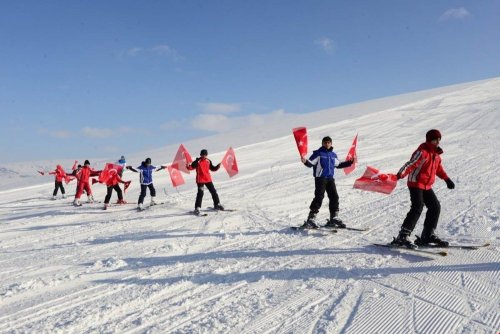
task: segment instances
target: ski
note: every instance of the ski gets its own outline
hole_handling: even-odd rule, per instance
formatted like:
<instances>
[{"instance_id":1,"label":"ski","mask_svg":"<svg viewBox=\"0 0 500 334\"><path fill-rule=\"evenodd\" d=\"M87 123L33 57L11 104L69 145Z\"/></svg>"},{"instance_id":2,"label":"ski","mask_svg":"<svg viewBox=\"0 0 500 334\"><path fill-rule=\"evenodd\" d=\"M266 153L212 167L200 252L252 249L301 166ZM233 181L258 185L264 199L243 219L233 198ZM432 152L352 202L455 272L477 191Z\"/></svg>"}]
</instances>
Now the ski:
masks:
<instances>
[{"instance_id":1,"label":"ski","mask_svg":"<svg viewBox=\"0 0 500 334\"><path fill-rule=\"evenodd\" d=\"M441 247L438 245L433 245L431 244L423 246L419 246L419 248L453 248L458 249L473 250L477 250L477 249L486 247L490 246L490 243L488 241L487 243L474 245L460 244L449 245L448 247Z\"/></svg>"},{"instance_id":2,"label":"ski","mask_svg":"<svg viewBox=\"0 0 500 334\"><path fill-rule=\"evenodd\" d=\"M384 247L393 250L402 251L406 251L418 253L427 254L437 256L447 256L449 252L443 251L435 251L427 250L419 248L415 249L404 247L396 246L389 244L382 244L374 243L373 246Z\"/></svg>"},{"instance_id":3,"label":"ski","mask_svg":"<svg viewBox=\"0 0 500 334\"><path fill-rule=\"evenodd\" d=\"M234 212L238 210L236 209L226 209L222 210L216 209L212 207L207 207L207 210L215 211L219 211Z\"/></svg>"},{"instance_id":4,"label":"ski","mask_svg":"<svg viewBox=\"0 0 500 334\"><path fill-rule=\"evenodd\" d=\"M204 217L209 215L206 213L195 213L194 211L191 211L187 213L198 217Z\"/></svg>"},{"instance_id":5,"label":"ski","mask_svg":"<svg viewBox=\"0 0 500 334\"><path fill-rule=\"evenodd\" d=\"M301 226L291 226L290 228L295 231L308 231L306 232L312 231L327 232L332 233L336 233L338 232L337 229L327 228L322 227L316 228L305 228Z\"/></svg>"},{"instance_id":6,"label":"ski","mask_svg":"<svg viewBox=\"0 0 500 334\"><path fill-rule=\"evenodd\" d=\"M323 225L319 227L322 227L320 228L329 229L342 230L346 230L355 231L364 232L369 230L369 228L361 228L347 227L343 228L339 227L328 227L324 225Z\"/></svg>"}]
</instances>

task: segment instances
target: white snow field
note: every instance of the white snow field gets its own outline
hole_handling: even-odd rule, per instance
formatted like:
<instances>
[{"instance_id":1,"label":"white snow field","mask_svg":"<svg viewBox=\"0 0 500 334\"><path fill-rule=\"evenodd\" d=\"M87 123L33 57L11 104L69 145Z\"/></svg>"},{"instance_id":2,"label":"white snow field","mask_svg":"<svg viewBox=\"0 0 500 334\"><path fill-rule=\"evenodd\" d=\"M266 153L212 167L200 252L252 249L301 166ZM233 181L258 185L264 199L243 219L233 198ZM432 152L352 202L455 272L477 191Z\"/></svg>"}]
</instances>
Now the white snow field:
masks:
<instances>
[{"instance_id":1,"label":"white snow field","mask_svg":"<svg viewBox=\"0 0 500 334\"><path fill-rule=\"evenodd\" d=\"M47 183L27 185L22 188L3 187L0 196L0 333L432 333L499 333L500 326L500 242L498 150L500 139L500 77L440 91L434 90L412 102L394 99L391 107L380 109L364 101L364 112L347 116L336 109L309 114L311 121L286 125L290 132L271 136L273 127L281 129L283 124L266 124L252 132L266 132L268 138L259 142L234 145L240 169L239 175L230 179L222 169L213 175L222 202L231 212L210 212L203 218L187 214L193 209L196 188L193 174L185 176L187 184L177 190L171 187L167 172L155 173L155 184L161 204L138 213L134 205L112 206L107 212L101 209L102 204L86 204L78 208L71 206L72 198L51 201L52 178L46 178ZM434 189L442 205L438 235L452 243L482 244L490 241L490 246L474 250L450 249L445 257L375 247L371 244L388 242L397 234L410 205L406 181L400 181L394 193L386 195L355 190L351 186L369 164L387 173L395 173L409 158L431 128L441 130L444 167L457 186L450 191L442 180L437 179ZM349 226L370 229L363 232L342 230L337 233L313 231L307 233L292 231L289 226L301 224L306 217L314 189L312 170L301 165L291 130L293 126L308 125L310 151L319 147L322 136L332 135L336 152L344 158L354 136L359 133L358 151L359 165L349 177L337 169L336 180L340 198L340 216ZM194 156L202 148L209 148L209 157L217 163L233 140L234 133L206 138L203 146L186 145ZM124 179L133 181L125 197L131 203L136 202L139 190L137 173L125 172ZM158 153L152 154L153 164L167 163L173 153ZM96 199L104 200L105 187L96 183L93 187ZM321 220L328 218L328 201L326 197L320 214ZM213 205L207 190L203 207ZM65 186L69 194L74 194L75 183ZM423 215L414 232L421 233ZM128 159L134 167L141 162Z\"/></svg>"}]
</instances>

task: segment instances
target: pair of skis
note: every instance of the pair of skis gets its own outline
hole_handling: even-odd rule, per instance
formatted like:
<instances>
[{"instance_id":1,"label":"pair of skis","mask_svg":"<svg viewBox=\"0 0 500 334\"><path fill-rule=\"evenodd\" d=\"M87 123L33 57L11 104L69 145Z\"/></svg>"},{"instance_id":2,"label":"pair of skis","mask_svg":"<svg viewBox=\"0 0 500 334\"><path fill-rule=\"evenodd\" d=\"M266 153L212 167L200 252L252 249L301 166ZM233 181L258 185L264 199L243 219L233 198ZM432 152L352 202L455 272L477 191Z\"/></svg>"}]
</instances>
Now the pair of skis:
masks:
<instances>
[{"instance_id":1,"label":"pair of skis","mask_svg":"<svg viewBox=\"0 0 500 334\"><path fill-rule=\"evenodd\" d=\"M406 251L424 254L439 256L446 256L449 254L445 249L453 248L454 249L475 250L486 247L490 246L490 242L485 242L487 243L474 245L462 244L449 245L448 247L442 247L435 245L430 244L426 246L418 246L420 247L415 249L389 244L384 244L374 243L373 246L384 247L392 250L401 251ZM429 250L433 248L440 248L440 250L438 251Z\"/></svg>"},{"instance_id":2,"label":"pair of skis","mask_svg":"<svg viewBox=\"0 0 500 334\"><path fill-rule=\"evenodd\" d=\"M229 209L219 210L213 208L213 207L209 207L206 209L210 212L217 212L222 211L227 212L231 212L238 211L235 209ZM188 213L199 217L203 217L208 216L208 213L206 212L200 212L196 213L195 211L191 211Z\"/></svg>"}]
</instances>

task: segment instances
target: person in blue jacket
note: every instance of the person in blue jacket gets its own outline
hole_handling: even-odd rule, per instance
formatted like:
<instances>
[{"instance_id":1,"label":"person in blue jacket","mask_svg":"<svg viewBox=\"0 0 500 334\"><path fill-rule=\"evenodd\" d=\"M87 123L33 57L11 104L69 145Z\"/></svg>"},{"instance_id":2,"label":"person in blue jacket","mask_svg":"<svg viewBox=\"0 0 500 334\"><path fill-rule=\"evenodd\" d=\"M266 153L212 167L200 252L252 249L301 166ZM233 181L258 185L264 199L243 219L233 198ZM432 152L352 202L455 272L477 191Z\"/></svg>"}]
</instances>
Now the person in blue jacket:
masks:
<instances>
[{"instance_id":1,"label":"person in blue jacket","mask_svg":"<svg viewBox=\"0 0 500 334\"><path fill-rule=\"evenodd\" d=\"M313 151L312 155L307 159L302 156L302 161L308 168L313 167L313 174L315 178L315 196L310 206L310 211L308 217L303 226L305 228L318 228L316 221L316 217L321 207L325 192L326 190L329 200L329 204L330 218L325 226L337 228L344 228L347 226L338 218L339 204L339 197L336 188L334 177L334 172L335 168L345 168L351 166L353 162L352 160L341 162L337 159L337 154L333 151L332 140L329 136L322 138L322 146L317 150Z\"/></svg>"},{"instance_id":2,"label":"person in blue jacket","mask_svg":"<svg viewBox=\"0 0 500 334\"><path fill-rule=\"evenodd\" d=\"M146 158L137 169L130 166L125 167L134 172L140 173L140 177L141 191L138 201L138 210L143 210L143 202L146 195L147 188L150 192L151 197L151 201L150 205L156 205L155 199L156 193L153 183L153 174L152 176L153 171L158 171L163 169L166 167L162 166L156 170L156 167L151 165L151 158Z\"/></svg>"}]
</instances>

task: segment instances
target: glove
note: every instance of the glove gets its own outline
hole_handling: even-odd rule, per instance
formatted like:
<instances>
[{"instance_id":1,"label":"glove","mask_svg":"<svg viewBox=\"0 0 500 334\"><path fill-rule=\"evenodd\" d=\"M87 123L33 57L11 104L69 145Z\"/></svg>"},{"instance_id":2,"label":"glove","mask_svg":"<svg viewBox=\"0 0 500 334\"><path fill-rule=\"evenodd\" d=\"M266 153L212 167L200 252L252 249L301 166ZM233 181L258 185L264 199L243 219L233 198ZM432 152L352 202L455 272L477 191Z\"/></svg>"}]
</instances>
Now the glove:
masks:
<instances>
[{"instance_id":1,"label":"glove","mask_svg":"<svg viewBox=\"0 0 500 334\"><path fill-rule=\"evenodd\" d=\"M344 168L349 167L354 163L354 160L347 160L349 161L345 161L341 163L336 167L340 169Z\"/></svg>"},{"instance_id":2,"label":"glove","mask_svg":"<svg viewBox=\"0 0 500 334\"><path fill-rule=\"evenodd\" d=\"M398 180L401 179L402 179L402 177L401 173L398 172L396 175Z\"/></svg>"},{"instance_id":3,"label":"glove","mask_svg":"<svg viewBox=\"0 0 500 334\"><path fill-rule=\"evenodd\" d=\"M446 179L445 181L448 189L454 189L455 187L455 186L454 182L450 179Z\"/></svg>"}]
</instances>

